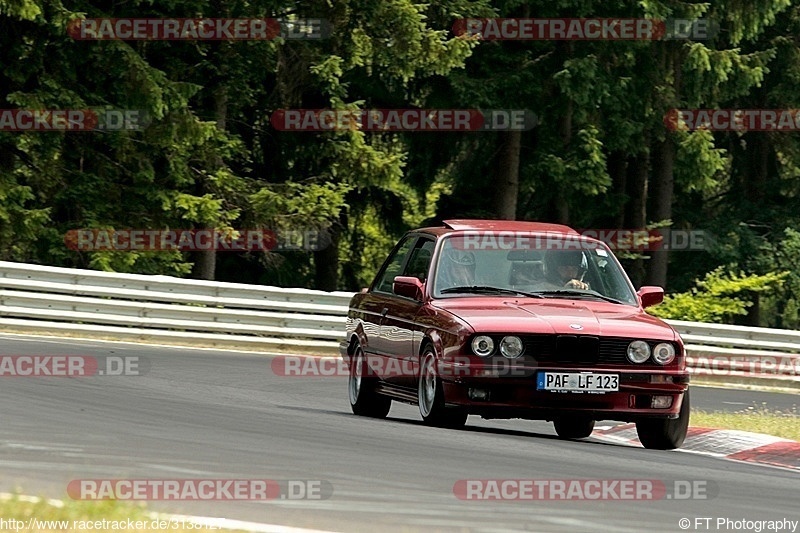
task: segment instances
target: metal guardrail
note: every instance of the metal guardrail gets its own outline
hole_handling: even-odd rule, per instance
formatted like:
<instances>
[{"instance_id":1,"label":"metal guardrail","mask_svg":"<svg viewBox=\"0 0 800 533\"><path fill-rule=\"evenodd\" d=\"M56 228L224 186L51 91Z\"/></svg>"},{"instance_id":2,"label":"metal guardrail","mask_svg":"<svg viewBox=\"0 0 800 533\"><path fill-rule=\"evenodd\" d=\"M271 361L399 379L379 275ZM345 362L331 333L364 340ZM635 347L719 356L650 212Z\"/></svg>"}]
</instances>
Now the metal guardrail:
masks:
<instances>
[{"instance_id":1,"label":"metal guardrail","mask_svg":"<svg viewBox=\"0 0 800 533\"><path fill-rule=\"evenodd\" d=\"M5 262L0 262L0 328L23 332L71 334L104 338L213 346L249 346L280 352L336 353L343 331L351 293L279 288L244 284L199 281L171 277L112 273Z\"/></svg>"},{"instance_id":2,"label":"metal guardrail","mask_svg":"<svg viewBox=\"0 0 800 533\"><path fill-rule=\"evenodd\" d=\"M800 388L800 331L703 323L669 320L670 324L678 330L686 346L688 366L696 380L737 384L755 384L792 388Z\"/></svg>"},{"instance_id":3,"label":"metal guardrail","mask_svg":"<svg viewBox=\"0 0 800 533\"><path fill-rule=\"evenodd\" d=\"M115 339L212 346L249 346L268 351L333 355L338 353L338 342L343 338L345 320L351 293L282 288L253 285L192 280L169 277L99 272L0 261L0 328L14 331ZM678 321L668 321L679 331L686 344L689 368L697 378L731 383L752 381L786 387L800 387L800 331L794 331Z\"/></svg>"}]
</instances>

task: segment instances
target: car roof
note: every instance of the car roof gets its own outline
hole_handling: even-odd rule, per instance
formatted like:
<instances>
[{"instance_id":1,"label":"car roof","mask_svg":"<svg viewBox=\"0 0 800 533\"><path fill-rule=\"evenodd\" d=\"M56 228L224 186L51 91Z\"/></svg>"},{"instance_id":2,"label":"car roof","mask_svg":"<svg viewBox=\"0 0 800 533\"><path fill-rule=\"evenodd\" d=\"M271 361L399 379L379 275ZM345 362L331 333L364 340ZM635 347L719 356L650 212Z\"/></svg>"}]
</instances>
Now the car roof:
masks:
<instances>
[{"instance_id":1,"label":"car roof","mask_svg":"<svg viewBox=\"0 0 800 533\"><path fill-rule=\"evenodd\" d=\"M460 231L516 231L530 233L557 233L567 235L580 235L577 231L565 225L549 223L526 221L502 220L470 219L450 219L443 221L443 226L422 228L415 231L438 235Z\"/></svg>"},{"instance_id":2,"label":"car roof","mask_svg":"<svg viewBox=\"0 0 800 533\"><path fill-rule=\"evenodd\" d=\"M444 220L444 225L456 231L469 230L515 231L534 232L560 233L569 234L579 234L575 230L565 225L549 223L526 221L504 220L459 219Z\"/></svg>"}]
</instances>

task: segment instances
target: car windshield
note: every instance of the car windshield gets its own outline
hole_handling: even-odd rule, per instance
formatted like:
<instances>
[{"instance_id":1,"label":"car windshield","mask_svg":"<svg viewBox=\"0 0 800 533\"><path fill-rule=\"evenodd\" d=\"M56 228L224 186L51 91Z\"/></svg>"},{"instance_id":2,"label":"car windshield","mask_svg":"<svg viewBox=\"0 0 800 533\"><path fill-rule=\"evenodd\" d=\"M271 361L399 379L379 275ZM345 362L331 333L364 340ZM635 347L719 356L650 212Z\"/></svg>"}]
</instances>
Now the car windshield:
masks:
<instances>
[{"instance_id":1,"label":"car windshield","mask_svg":"<svg viewBox=\"0 0 800 533\"><path fill-rule=\"evenodd\" d=\"M619 264L605 245L571 235L551 234L519 234L508 232L482 232L472 234L456 233L445 238L437 262L434 284L434 297L451 297L483 295L513 295L524 297L585 299L632 305L637 305L637 298L627 277Z\"/></svg>"}]
</instances>

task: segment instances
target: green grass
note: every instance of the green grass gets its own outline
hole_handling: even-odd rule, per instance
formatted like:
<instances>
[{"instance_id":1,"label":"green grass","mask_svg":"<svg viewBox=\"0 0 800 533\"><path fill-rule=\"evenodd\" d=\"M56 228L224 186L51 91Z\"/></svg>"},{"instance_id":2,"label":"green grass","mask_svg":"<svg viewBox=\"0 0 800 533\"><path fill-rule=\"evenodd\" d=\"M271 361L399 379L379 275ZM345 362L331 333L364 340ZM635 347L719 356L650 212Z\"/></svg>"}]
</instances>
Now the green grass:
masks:
<instances>
[{"instance_id":1,"label":"green grass","mask_svg":"<svg viewBox=\"0 0 800 533\"><path fill-rule=\"evenodd\" d=\"M759 406L754 406L732 413L710 412L692 409L690 421L691 426L738 430L767 434L779 437L800 441L800 413L797 406L787 411L779 411L771 410L763 405Z\"/></svg>"},{"instance_id":2,"label":"green grass","mask_svg":"<svg viewBox=\"0 0 800 533\"><path fill-rule=\"evenodd\" d=\"M128 502L110 501L82 501L66 500L62 502L19 496L15 496L11 499L0 500L0 517L5 521L0 523L0 531L12 531L18 533L84 532L90 530L123 532L190 531L197 533L216 531L220 532L233 531L226 529L213 529L176 520L171 521L163 515L159 515L147 510L144 505L135 505ZM41 524L45 521L67 521L67 524ZM81 525L82 521L101 522L98 524ZM12 519L24 522L17 524L8 522ZM30 519L36 519L38 524L28 523ZM129 518L133 524L132 528L127 527ZM160 522L154 524L154 519Z\"/></svg>"}]
</instances>

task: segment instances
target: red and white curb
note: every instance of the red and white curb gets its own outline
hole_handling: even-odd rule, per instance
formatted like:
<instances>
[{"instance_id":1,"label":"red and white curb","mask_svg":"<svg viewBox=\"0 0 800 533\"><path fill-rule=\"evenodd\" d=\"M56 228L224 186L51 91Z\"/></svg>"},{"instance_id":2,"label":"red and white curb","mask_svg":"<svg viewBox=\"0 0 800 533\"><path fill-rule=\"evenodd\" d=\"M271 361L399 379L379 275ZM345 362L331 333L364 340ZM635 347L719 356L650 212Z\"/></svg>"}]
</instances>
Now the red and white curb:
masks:
<instances>
[{"instance_id":1,"label":"red and white curb","mask_svg":"<svg viewBox=\"0 0 800 533\"><path fill-rule=\"evenodd\" d=\"M737 461L775 466L800 471L800 442L768 435L734 430L726 430L697 427L690 427L683 445L678 451L694 453ZM623 424L615 426L599 426L592 435L593 438L606 442L636 446L641 446L634 424Z\"/></svg>"}]
</instances>

